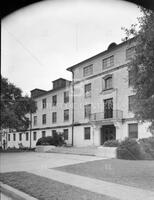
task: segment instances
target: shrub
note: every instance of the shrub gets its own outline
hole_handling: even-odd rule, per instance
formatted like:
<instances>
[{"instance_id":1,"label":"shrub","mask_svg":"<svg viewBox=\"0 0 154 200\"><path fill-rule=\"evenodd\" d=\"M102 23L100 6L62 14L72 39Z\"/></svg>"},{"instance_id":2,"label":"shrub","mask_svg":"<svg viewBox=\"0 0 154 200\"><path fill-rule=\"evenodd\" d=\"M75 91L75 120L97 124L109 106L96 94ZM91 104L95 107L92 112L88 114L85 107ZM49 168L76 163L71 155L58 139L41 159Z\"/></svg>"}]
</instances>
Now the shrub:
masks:
<instances>
[{"instance_id":1,"label":"shrub","mask_svg":"<svg viewBox=\"0 0 154 200\"><path fill-rule=\"evenodd\" d=\"M38 140L36 144L37 145L51 145L58 146L62 146L66 143L65 142L62 134L56 134L58 133L55 134L52 136L43 137L39 139Z\"/></svg>"},{"instance_id":2,"label":"shrub","mask_svg":"<svg viewBox=\"0 0 154 200\"><path fill-rule=\"evenodd\" d=\"M105 142L103 146L108 147L118 147L119 145L119 141L117 140L109 140Z\"/></svg>"},{"instance_id":3,"label":"shrub","mask_svg":"<svg viewBox=\"0 0 154 200\"><path fill-rule=\"evenodd\" d=\"M144 138L139 140L139 143L143 149L145 153L145 159L154 159L154 137L150 137L148 138Z\"/></svg>"},{"instance_id":4,"label":"shrub","mask_svg":"<svg viewBox=\"0 0 154 200\"><path fill-rule=\"evenodd\" d=\"M139 143L135 140L130 138L126 138L125 140L120 143L117 149L117 157L121 159L135 160L139 160L144 159L145 155L145 153L143 149Z\"/></svg>"}]
</instances>

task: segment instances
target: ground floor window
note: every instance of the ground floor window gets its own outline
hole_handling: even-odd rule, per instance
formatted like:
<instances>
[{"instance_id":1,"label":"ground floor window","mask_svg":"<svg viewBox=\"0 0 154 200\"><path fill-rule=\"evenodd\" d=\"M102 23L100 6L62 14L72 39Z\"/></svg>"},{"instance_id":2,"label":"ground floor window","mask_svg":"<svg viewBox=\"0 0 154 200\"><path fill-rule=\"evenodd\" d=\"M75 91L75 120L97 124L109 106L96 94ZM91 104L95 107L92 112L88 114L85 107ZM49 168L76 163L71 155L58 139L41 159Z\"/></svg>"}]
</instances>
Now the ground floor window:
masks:
<instances>
[{"instance_id":1,"label":"ground floor window","mask_svg":"<svg viewBox=\"0 0 154 200\"><path fill-rule=\"evenodd\" d=\"M84 139L86 140L90 140L90 127L85 127L84 130Z\"/></svg>"},{"instance_id":2,"label":"ground floor window","mask_svg":"<svg viewBox=\"0 0 154 200\"><path fill-rule=\"evenodd\" d=\"M10 141L10 134L8 134L8 141Z\"/></svg>"},{"instance_id":3,"label":"ground floor window","mask_svg":"<svg viewBox=\"0 0 154 200\"><path fill-rule=\"evenodd\" d=\"M16 134L13 134L13 139L15 142L16 138Z\"/></svg>"},{"instance_id":4,"label":"ground floor window","mask_svg":"<svg viewBox=\"0 0 154 200\"><path fill-rule=\"evenodd\" d=\"M53 138L57 133L56 130L52 130L52 134Z\"/></svg>"},{"instance_id":5,"label":"ground floor window","mask_svg":"<svg viewBox=\"0 0 154 200\"><path fill-rule=\"evenodd\" d=\"M26 141L28 141L29 137L29 135L27 131L26 133Z\"/></svg>"},{"instance_id":6,"label":"ground floor window","mask_svg":"<svg viewBox=\"0 0 154 200\"><path fill-rule=\"evenodd\" d=\"M45 137L46 135L46 131L42 131L42 137Z\"/></svg>"},{"instance_id":7,"label":"ground floor window","mask_svg":"<svg viewBox=\"0 0 154 200\"><path fill-rule=\"evenodd\" d=\"M128 130L130 139L131 138L136 138L134 139L138 138L138 124L136 123L132 123L134 124L128 124Z\"/></svg>"},{"instance_id":8,"label":"ground floor window","mask_svg":"<svg viewBox=\"0 0 154 200\"><path fill-rule=\"evenodd\" d=\"M19 141L22 141L22 133L19 133Z\"/></svg>"},{"instance_id":9,"label":"ground floor window","mask_svg":"<svg viewBox=\"0 0 154 200\"><path fill-rule=\"evenodd\" d=\"M68 129L64 129L64 140L68 140Z\"/></svg>"},{"instance_id":10,"label":"ground floor window","mask_svg":"<svg viewBox=\"0 0 154 200\"><path fill-rule=\"evenodd\" d=\"M37 133L35 132L33 132L33 140L36 141L37 137Z\"/></svg>"}]
</instances>

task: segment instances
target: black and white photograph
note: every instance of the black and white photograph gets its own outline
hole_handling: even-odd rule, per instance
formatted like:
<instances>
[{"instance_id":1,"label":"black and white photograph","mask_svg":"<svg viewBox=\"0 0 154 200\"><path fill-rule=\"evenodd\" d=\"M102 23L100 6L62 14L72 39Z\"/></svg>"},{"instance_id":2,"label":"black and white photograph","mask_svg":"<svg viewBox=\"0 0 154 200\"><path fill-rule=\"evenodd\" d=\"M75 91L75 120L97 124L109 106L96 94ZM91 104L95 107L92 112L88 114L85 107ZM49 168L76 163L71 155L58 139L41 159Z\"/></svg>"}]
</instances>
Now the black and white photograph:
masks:
<instances>
[{"instance_id":1,"label":"black and white photograph","mask_svg":"<svg viewBox=\"0 0 154 200\"><path fill-rule=\"evenodd\" d=\"M2 5L1 18L1 94L0 105L1 109L0 120L0 200L154 200L154 4L153 0L141 1L131 0L13 0L4 0Z\"/></svg>"}]
</instances>

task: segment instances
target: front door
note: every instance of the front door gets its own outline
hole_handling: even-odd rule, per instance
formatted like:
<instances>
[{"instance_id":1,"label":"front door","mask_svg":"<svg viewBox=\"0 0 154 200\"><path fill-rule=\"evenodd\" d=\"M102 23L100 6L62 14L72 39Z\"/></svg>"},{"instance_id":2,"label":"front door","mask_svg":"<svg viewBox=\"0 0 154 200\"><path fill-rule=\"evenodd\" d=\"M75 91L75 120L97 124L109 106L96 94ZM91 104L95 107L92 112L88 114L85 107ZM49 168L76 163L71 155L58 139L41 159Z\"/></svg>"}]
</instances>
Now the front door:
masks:
<instances>
[{"instance_id":1,"label":"front door","mask_svg":"<svg viewBox=\"0 0 154 200\"><path fill-rule=\"evenodd\" d=\"M104 119L111 118L113 117L113 99L111 98L112 99L108 99L104 100Z\"/></svg>"},{"instance_id":2,"label":"front door","mask_svg":"<svg viewBox=\"0 0 154 200\"><path fill-rule=\"evenodd\" d=\"M102 126L101 131L101 145L103 145L105 141L111 140L115 140L116 138L116 130L114 125L104 125L106 126Z\"/></svg>"}]
</instances>

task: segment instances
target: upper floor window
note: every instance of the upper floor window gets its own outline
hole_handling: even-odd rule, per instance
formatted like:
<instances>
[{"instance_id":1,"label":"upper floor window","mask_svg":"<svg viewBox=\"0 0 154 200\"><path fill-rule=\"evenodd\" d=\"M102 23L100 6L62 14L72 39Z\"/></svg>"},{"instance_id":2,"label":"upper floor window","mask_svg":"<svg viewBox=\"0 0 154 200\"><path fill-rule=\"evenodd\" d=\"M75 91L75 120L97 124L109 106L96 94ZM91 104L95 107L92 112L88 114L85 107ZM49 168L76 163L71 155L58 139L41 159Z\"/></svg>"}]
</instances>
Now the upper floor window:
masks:
<instances>
[{"instance_id":1,"label":"upper floor window","mask_svg":"<svg viewBox=\"0 0 154 200\"><path fill-rule=\"evenodd\" d=\"M33 119L33 123L35 127L37 124L37 116L34 116Z\"/></svg>"},{"instance_id":2,"label":"upper floor window","mask_svg":"<svg viewBox=\"0 0 154 200\"><path fill-rule=\"evenodd\" d=\"M85 94L85 97L90 97L91 95L91 83L87 84L86 84L84 88L85 92L84 90Z\"/></svg>"},{"instance_id":3,"label":"upper floor window","mask_svg":"<svg viewBox=\"0 0 154 200\"><path fill-rule=\"evenodd\" d=\"M84 112L85 118L89 118L91 114L91 104L87 104L89 105L85 105L84 108Z\"/></svg>"},{"instance_id":4,"label":"upper floor window","mask_svg":"<svg viewBox=\"0 0 154 200\"><path fill-rule=\"evenodd\" d=\"M114 64L114 56L110 56L110 57L103 59L103 69L109 68L113 66Z\"/></svg>"},{"instance_id":5,"label":"upper floor window","mask_svg":"<svg viewBox=\"0 0 154 200\"><path fill-rule=\"evenodd\" d=\"M26 141L28 141L29 137L29 133L27 131L26 133Z\"/></svg>"},{"instance_id":6,"label":"upper floor window","mask_svg":"<svg viewBox=\"0 0 154 200\"><path fill-rule=\"evenodd\" d=\"M135 47L134 46L127 49L126 50L126 60L127 60L131 59L134 55L135 53Z\"/></svg>"},{"instance_id":7,"label":"upper floor window","mask_svg":"<svg viewBox=\"0 0 154 200\"><path fill-rule=\"evenodd\" d=\"M105 90L110 89L113 87L112 84L112 75L105 77L104 80L104 88Z\"/></svg>"},{"instance_id":8,"label":"upper floor window","mask_svg":"<svg viewBox=\"0 0 154 200\"><path fill-rule=\"evenodd\" d=\"M53 95L55 96L52 96L52 105L55 106L57 105L57 95Z\"/></svg>"},{"instance_id":9,"label":"upper floor window","mask_svg":"<svg viewBox=\"0 0 154 200\"><path fill-rule=\"evenodd\" d=\"M130 139L131 138L137 139L138 137L138 124L136 123L132 124L128 124L128 130Z\"/></svg>"},{"instance_id":10,"label":"upper floor window","mask_svg":"<svg viewBox=\"0 0 154 200\"><path fill-rule=\"evenodd\" d=\"M93 65L90 65L83 68L83 74L84 78L86 76L88 76L93 74Z\"/></svg>"},{"instance_id":11,"label":"upper floor window","mask_svg":"<svg viewBox=\"0 0 154 200\"><path fill-rule=\"evenodd\" d=\"M65 109L67 110L64 110L64 121L68 121L69 119L69 109Z\"/></svg>"},{"instance_id":12,"label":"upper floor window","mask_svg":"<svg viewBox=\"0 0 154 200\"><path fill-rule=\"evenodd\" d=\"M135 95L132 95L128 97L129 99L128 98L129 103L128 101L128 107L129 111L133 111L133 107L135 98Z\"/></svg>"},{"instance_id":13,"label":"upper floor window","mask_svg":"<svg viewBox=\"0 0 154 200\"><path fill-rule=\"evenodd\" d=\"M35 132L33 132L33 140L36 141L37 139L37 133Z\"/></svg>"},{"instance_id":14,"label":"upper floor window","mask_svg":"<svg viewBox=\"0 0 154 200\"><path fill-rule=\"evenodd\" d=\"M46 124L46 114L43 114L42 117L42 124Z\"/></svg>"},{"instance_id":15,"label":"upper floor window","mask_svg":"<svg viewBox=\"0 0 154 200\"><path fill-rule=\"evenodd\" d=\"M42 137L46 137L46 131L42 131Z\"/></svg>"},{"instance_id":16,"label":"upper floor window","mask_svg":"<svg viewBox=\"0 0 154 200\"><path fill-rule=\"evenodd\" d=\"M19 141L22 141L22 133L19 133Z\"/></svg>"},{"instance_id":17,"label":"upper floor window","mask_svg":"<svg viewBox=\"0 0 154 200\"><path fill-rule=\"evenodd\" d=\"M65 91L64 94L64 103L68 103L69 101L69 91Z\"/></svg>"},{"instance_id":18,"label":"upper floor window","mask_svg":"<svg viewBox=\"0 0 154 200\"><path fill-rule=\"evenodd\" d=\"M68 129L65 129L63 130L64 134L64 140L68 140Z\"/></svg>"},{"instance_id":19,"label":"upper floor window","mask_svg":"<svg viewBox=\"0 0 154 200\"><path fill-rule=\"evenodd\" d=\"M86 140L90 140L90 127L85 127L84 130L84 139Z\"/></svg>"},{"instance_id":20,"label":"upper floor window","mask_svg":"<svg viewBox=\"0 0 154 200\"><path fill-rule=\"evenodd\" d=\"M43 109L46 108L46 99L42 99L42 107Z\"/></svg>"},{"instance_id":21,"label":"upper floor window","mask_svg":"<svg viewBox=\"0 0 154 200\"><path fill-rule=\"evenodd\" d=\"M52 123L56 123L57 119L57 114L58 113L54 112L52 114Z\"/></svg>"},{"instance_id":22,"label":"upper floor window","mask_svg":"<svg viewBox=\"0 0 154 200\"><path fill-rule=\"evenodd\" d=\"M133 73L130 69L128 72L128 86L132 86L133 80Z\"/></svg>"}]
</instances>

